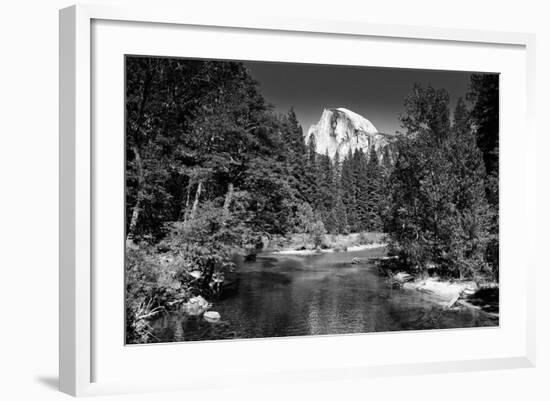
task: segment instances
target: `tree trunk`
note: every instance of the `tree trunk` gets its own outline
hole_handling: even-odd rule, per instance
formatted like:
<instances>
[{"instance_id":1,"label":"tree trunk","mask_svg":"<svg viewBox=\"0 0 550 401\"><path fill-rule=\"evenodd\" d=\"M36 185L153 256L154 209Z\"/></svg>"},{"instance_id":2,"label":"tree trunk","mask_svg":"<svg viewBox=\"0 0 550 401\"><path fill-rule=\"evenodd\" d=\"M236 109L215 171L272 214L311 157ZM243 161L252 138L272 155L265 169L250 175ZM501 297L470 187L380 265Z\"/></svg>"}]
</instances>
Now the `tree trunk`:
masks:
<instances>
[{"instance_id":1,"label":"tree trunk","mask_svg":"<svg viewBox=\"0 0 550 401\"><path fill-rule=\"evenodd\" d=\"M194 219L199 202L200 196L202 192L203 184L203 182L199 180L197 188L195 195L195 198L193 204L190 218L191 220Z\"/></svg>"},{"instance_id":2,"label":"tree trunk","mask_svg":"<svg viewBox=\"0 0 550 401\"><path fill-rule=\"evenodd\" d=\"M144 173L143 164L139 150L137 146L133 146L132 149L134 153L137 168L138 182L138 189L136 202L134 206L130 223L127 236L127 240L133 240L141 209L143 200L145 196L144 192L145 180Z\"/></svg>"},{"instance_id":3,"label":"tree trunk","mask_svg":"<svg viewBox=\"0 0 550 401\"><path fill-rule=\"evenodd\" d=\"M228 184L228 189L226 194L223 207L224 213L223 220L223 224L225 225L228 218L229 218L230 214L229 210L231 203L234 191L234 187L232 182Z\"/></svg>"},{"instance_id":4,"label":"tree trunk","mask_svg":"<svg viewBox=\"0 0 550 401\"><path fill-rule=\"evenodd\" d=\"M148 100L149 90L153 77L151 62L149 62L149 73L146 74L143 89L138 116L136 120L136 126L132 134L134 138L134 143L131 148L135 156L138 179L138 189L136 203L134 206L127 235L127 241L133 242L135 231L138 221L143 200L145 196L144 187L145 181L143 164L138 146L139 142L138 137L144 118L145 110L145 106Z\"/></svg>"},{"instance_id":5,"label":"tree trunk","mask_svg":"<svg viewBox=\"0 0 550 401\"><path fill-rule=\"evenodd\" d=\"M234 191L234 187L233 183L229 183L228 186L228 190L225 199L223 209L224 207L225 212L228 212L232 199Z\"/></svg>"},{"instance_id":6,"label":"tree trunk","mask_svg":"<svg viewBox=\"0 0 550 401\"><path fill-rule=\"evenodd\" d=\"M191 185L191 180L189 177L189 181L187 186L186 195L186 199L184 207L182 212L180 216L183 217L184 224L187 220L188 216L188 211L190 199Z\"/></svg>"}]
</instances>

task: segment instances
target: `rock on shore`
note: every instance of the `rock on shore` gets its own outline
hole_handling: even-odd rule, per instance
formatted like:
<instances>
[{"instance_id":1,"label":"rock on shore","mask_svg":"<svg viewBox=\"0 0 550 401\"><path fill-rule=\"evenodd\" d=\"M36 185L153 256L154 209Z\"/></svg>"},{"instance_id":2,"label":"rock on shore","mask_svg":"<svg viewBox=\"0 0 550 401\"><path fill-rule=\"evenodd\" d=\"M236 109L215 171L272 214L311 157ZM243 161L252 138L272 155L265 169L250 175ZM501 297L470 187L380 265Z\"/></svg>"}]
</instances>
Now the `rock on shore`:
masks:
<instances>
[{"instance_id":1,"label":"rock on shore","mask_svg":"<svg viewBox=\"0 0 550 401\"><path fill-rule=\"evenodd\" d=\"M221 315L218 312L214 311L206 311L203 316L205 320L211 323L217 322L221 319Z\"/></svg>"}]
</instances>

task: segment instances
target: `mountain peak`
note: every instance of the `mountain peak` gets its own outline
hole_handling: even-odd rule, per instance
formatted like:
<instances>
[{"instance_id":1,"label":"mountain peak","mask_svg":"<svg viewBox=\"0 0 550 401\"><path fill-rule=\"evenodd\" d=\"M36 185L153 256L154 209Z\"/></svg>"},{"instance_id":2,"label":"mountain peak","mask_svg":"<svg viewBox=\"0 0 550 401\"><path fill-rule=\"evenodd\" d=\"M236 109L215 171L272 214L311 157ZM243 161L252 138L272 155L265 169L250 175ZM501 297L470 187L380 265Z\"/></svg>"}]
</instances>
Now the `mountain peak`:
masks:
<instances>
[{"instance_id":1,"label":"mountain peak","mask_svg":"<svg viewBox=\"0 0 550 401\"><path fill-rule=\"evenodd\" d=\"M364 117L346 108L328 108L324 110L318 123L310 127L305 137L306 144L313 136L316 146L316 152L322 154L328 153L332 160L338 154L340 161L348 156L350 149L353 153L357 148L369 153L373 146L377 152L383 149L388 143L386 136L380 133L372 123Z\"/></svg>"},{"instance_id":2,"label":"mountain peak","mask_svg":"<svg viewBox=\"0 0 550 401\"><path fill-rule=\"evenodd\" d=\"M379 132L376 128L369 120L358 114L348 109L344 108L337 108L335 110L346 115L356 128L361 130L369 134L376 134Z\"/></svg>"}]
</instances>

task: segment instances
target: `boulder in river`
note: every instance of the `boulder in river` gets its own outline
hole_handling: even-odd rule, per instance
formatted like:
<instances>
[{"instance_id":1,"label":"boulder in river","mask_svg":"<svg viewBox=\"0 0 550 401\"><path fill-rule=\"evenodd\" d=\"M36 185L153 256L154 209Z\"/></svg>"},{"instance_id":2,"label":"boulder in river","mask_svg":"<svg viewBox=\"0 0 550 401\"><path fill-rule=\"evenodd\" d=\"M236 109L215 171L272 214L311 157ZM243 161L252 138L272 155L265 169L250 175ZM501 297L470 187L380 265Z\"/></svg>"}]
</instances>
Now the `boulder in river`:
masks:
<instances>
[{"instance_id":1,"label":"boulder in river","mask_svg":"<svg viewBox=\"0 0 550 401\"><path fill-rule=\"evenodd\" d=\"M256 253L248 253L244 258L245 261L248 262L252 262L256 261L257 255Z\"/></svg>"},{"instance_id":2,"label":"boulder in river","mask_svg":"<svg viewBox=\"0 0 550 401\"><path fill-rule=\"evenodd\" d=\"M414 278L411 274L404 272L398 272L393 276L393 280L398 281L396 282L403 283L408 282L413 280Z\"/></svg>"},{"instance_id":3,"label":"boulder in river","mask_svg":"<svg viewBox=\"0 0 550 401\"><path fill-rule=\"evenodd\" d=\"M194 271L189 272L189 275L195 279L199 279L203 276L202 275L201 271L197 270L192 270Z\"/></svg>"},{"instance_id":4,"label":"boulder in river","mask_svg":"<svg viewBox=\"0 0 550 401\"><path fill-rule=\"evenodd\" d=\"M211 305L200 295L189 299L189 301L183 305L183 309L188 315L193 316L198 316L206 312L206 311Z\"/></svg>"},{"instance_id":5,"label":"boulder in river","mask_svg":"<svg viewBox=\"0 0 550 401\"><path fill-rule=\"evenodd\" d=\"M403 283L398 281L390 281L391 288L394 289L402 289L403 287Z\"/></svg>"},{"instance_id":6,"label":"boulder in river","mask_svg":"<svg viewBox=\"0 0 550 401\"><path fill-rule=\"evenodd\" d=\"M214 311L206 311L203 316L205 320L211 323L218 322L221 318L220 314L218 312Z\"/></svg>"}]
</instances>

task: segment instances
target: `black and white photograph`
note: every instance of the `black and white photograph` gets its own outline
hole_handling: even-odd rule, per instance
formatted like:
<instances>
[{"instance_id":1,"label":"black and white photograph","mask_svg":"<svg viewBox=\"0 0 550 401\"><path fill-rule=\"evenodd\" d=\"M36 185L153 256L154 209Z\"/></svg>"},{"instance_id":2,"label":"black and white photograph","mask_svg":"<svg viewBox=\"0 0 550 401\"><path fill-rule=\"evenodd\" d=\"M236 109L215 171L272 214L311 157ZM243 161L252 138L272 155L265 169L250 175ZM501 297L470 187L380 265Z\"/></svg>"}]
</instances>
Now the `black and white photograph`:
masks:
<instances>
[{"instance_id":1,"label":"black and white photograph","mask_svg":"<svg viewBox=\"0 0 550 401\"><path fill-rule=\"evenodd\" d=\"M253 61L179 58L125 55L125 344L160 343L368 333L499 326L499 75L490 73Z\"/></svg>"},{"instance_id":2,"label":"black and white photograph","mask_svg":"<svg viewBox=\"0 0 550 401\"><path fill-rule=\"evenodd\" d=\"M101 401L161 401L404 400L408 401L549 400L550 336L548 245L550 238L550 139L547 114L550 107L550 25L544 2L461 1L449 4L435 0L365 2L360 0L197 1L173 0L32 0L3 2L2 125L2 287L1 399L52 401L99 396Z\"/></svg>"}]
</instances>

